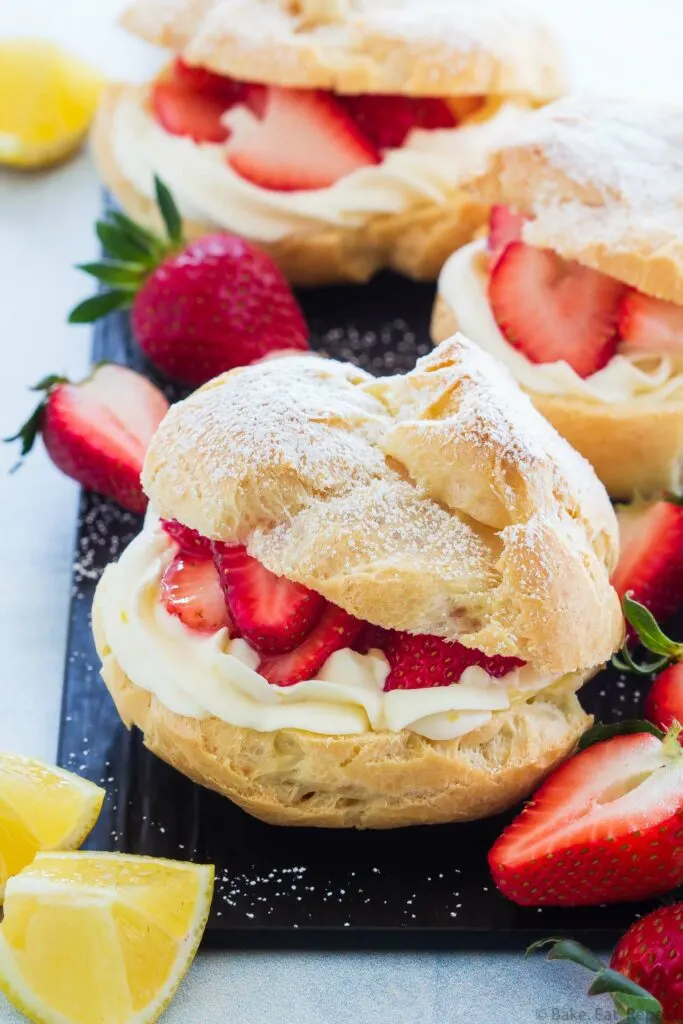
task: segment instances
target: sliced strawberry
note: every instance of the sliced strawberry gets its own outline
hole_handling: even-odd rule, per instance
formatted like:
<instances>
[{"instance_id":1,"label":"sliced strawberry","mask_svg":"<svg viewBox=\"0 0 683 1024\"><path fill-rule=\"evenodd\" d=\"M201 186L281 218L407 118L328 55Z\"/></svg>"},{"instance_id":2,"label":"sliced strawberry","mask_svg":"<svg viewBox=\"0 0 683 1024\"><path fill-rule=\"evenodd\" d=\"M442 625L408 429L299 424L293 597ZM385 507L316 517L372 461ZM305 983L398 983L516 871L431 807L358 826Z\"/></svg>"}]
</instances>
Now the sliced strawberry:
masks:
<instances>
[{"instance_id":1,"label":"sliced strawberry","mask_svg":"<svg viewBox=\"0 0 683 1024\"><path fill-rule=\"evenodd\" d=\"M173 62L172 73L173 79L176 83L194 91L210 93L227 101L227 105L232 106L239 102L243 102L250 88L247 84L236 80L228 76L219 75L204 68L187 64L179 57Z\"/></svg>"},{"instance_id":2,"label":"sliced strawberry","mask_svg":"<svg viewBox=\"0 0 683 1024\"><path fill-rule=\"evenodd\" d=\"M510 243L521 240L522 229L527 218L504 205L494 205L491 209L489 224L488 247L490 255L490 264L492 270L500 256Z\"/></svg>"},{"instance_id":3,"label":"sliced strawberry","mask_svg":"<svg viewBox=\"0 0 683 1024\"><path fill-rule=\"evenodd\" d=\"M447 103L440 99L387 95L360 94L335 97L338 103L343 106L366 138L379 150L400 148L412 129L447 129L456 127L457 119Z\"/></svg>"},{"instance_id":4,"label":"sliced strawberry","mask_svg":"<svg viewBox=\"0 0 683 1024\"><path fill-rule=\"evenodd\" d=\"M649 504L639 503L617 509L620 532L620 557L611 583L621 598L627 593L647 608L657 619L665 619L683 605L683 506L665 500Z\"/></svg>"},{"instance_id":5,"label":"sliced strawberry","mask_svg":"<svg viewBox=\"0 0 683 1024\"><path fill-rule=\"evenodd\" d=\"M232 104L219 95L201 91L175 81L162 79L153 84L151 96L152 109L157 120L166 131L173 135L188 136L198 143L206 142L221 143L229 137L229 131L221 122L222 117Z\"/></svg>"},{"instance_id":6,"label":"sliced strawberry","mask_svg":"<svg viewBox=\"0 0 683 1024\"><path fill-rule=\"evenodd\" d=\"M180 552L169 564L163 574L161 581L161 599L167 611L181 620L185 626L196 631L212 633L226 626L232 634L234 630L227 608L218 573L212 561L205 558L197 558Z\"/></svg>"},{"instance_id":7,"label":"sliced strawberry","mask_svg":"<svg viewBox=\"0 0 683 1024\"><path fill-rule=\"evenodd\" d=\"M364 623L363 628L355 642L352 648L357 652L363 654L367 654L370 650L375 649L384 650L384 649L392 632L381 627L368 623Z\"/></svg>"},{"instance_id":8,"label":"sliced strawberry","mask_svg":"<svg viewBox=\"0 0 683 1024\"><path fill-rule=\"evenodd\" d=\"M683 352L683 306L646 295L630 288L622 299L619 315L619 332L624 346L631 349L655 352Z\"/></svg>"},{"instance_id":9,"label":"sliced strawberry","mask_svg":"<svg viewBox=\"0 0 683 1024\"><path fill-rule=\"evenodd\" d=\"M551 251L534 248L518 241L509 243L493 268L489 282L489 298L493 314L507 341L534 363L548 363L564 360L582 377L590 376L608 363L617 350L617 317L624 286L613 279L572 261L565 261Z\"/></svg>"},{"instance_id":10,"label":"sliced strawberry","mask_svg":"<svg viewBox=\"0 0 683 1024\"><path fill-rule=\"evenodd\" d=\"M228 162L238 174L262 188L281 191L324 189L356 169L379 162L377 151L361 133L353 121L337 101L324 92L286 89L269 87L261 118L243 108L234 111L231 117L232 136L228 150Z\"/></svg>"},{"instance_id":11,"label":"sliced strawberry","mask_svg":"<svg viewBox=\"0 0 683 1024\"><path fill-rule=\"evenodd\" d=\"M645 698L643 709L646 719L666 732L675 721L683 725L683 662L678 662L666 668L653 682Z\"/></svg>"},{"instance_id":12,"label":"sliced strawberry","mask_svg":"<svg viewBox=\"0 0 683 1024\"><path fill-rule=\"evenodd\" d=\"M430 635L414 635L403 632L394 631L389 633L383 648L391 667L385 682L384 691L399 689L414 689L449 685L459 681L465 669L476 664L492 676L498 679L525 663L513 657L489 656L480 651L468 648L457 642L452 642Z\"/></svg>"},{"instance_id":13,"label":"sliced strawberry","mask_svg":"<svg viewBox=\"0 0 683 1024\"><path fill-rule=\"evenodd\" d=\"M489 854L489 864L496 885L508 898L523 906L558 905L576 906L645 898L672 889L683 882L683 859L680 854L683 807L683 754L672 734L664 742L649 733L616 736L585 749L558 768L496 842Z\"/></svg>"},{"instance_id":14,"label":"sliced strawberry","mask_svg":"<svg viewBox=\"0 0 683 1024\"><path fill-rule=\"evenodd\" d=\"M301 643L322 614L325 601L321 595L283 577L278 577L249 555L244 547L214 544L214 557L230 612L243 638L261 654L279 654L291 651Z\"/></svg>"},{"instance_id":15,"label":"sliced strawberry","mask_svg":"<svg viewBox=\"0 0 683 1024\"><path fill-rule=\"evenodd\" d=\"M327 604L320 620L301 645L289 653L276 657L267 657L262 660L257 671L274 685L287 686L313 678L325 662L335 651L348 647L352 647L363 627L362 621L355 619L342 609L331 604Z\"/></svg>"},{"instance_id":16,"label":"sliced strawberry","mask_svg":"<svg viewBox=\"0 0 683 1024\"><path fill-rule=\"evenodd\" d=\"M195 530L184 525L175 520L160 520L163 530L176 541L181 551L186 554L211 559L212 555L212 543L208 538L204 537Z\"/></svg>"},{"instance_id":17,"label":"sliced strawberry","mask_svg":"<svg viewBox=\"0 0 683 1024\"><path fill-rule=\"evenodd\" d=\"M94 369L88 379L76 384L56 375L47 377L32 389L45 393L41 402L18 433L7 441L20 440L22 457L30 451L39 433L52 460L62 472L78 481L83 487L105 494L133 512L143 513L148 503L140 483L140 474L148 444L168 409L168 403L161 391L142 375L130 369L112 364L102 364Z\"/></svg>"}]
</instances>

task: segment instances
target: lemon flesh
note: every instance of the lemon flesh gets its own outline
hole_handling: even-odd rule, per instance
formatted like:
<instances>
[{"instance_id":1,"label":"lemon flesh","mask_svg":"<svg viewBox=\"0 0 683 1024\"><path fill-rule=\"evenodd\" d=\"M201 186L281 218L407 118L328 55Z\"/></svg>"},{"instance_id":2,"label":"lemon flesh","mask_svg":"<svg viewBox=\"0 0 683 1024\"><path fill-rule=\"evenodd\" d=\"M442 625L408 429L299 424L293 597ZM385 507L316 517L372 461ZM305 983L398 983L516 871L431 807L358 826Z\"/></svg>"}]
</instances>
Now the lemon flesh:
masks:
<instances>
[{"instance_id":1,"label":"lemon flesh","mask_svg":"<svg viewBox=\"0 0 683 1024\"><path fill-rule=\"evenodd\" d=\"M38 761L16 755L2 754L0 758L0 901L8 878L25 868L39 850L66 850L78 848L90 832L98 818L104 797L104 790L74 774Z\"/></svg>"},{"instance_id":2,"label":"lemon flesh","mask_svg":"<svg viewBox=\"0 0 683 1024\"><path fill-rule=\"evenodd\" d=\"M157 1019L166 1007L195 956L208 917L213 891L214 867L115 853L39 853L32 865L8 883L0 935L0 988L13 1004L37 1024L146 1024Z\"/></svg>"},{"instance_id":3,"label":"lemon flesh","mask_svg":"<svg viewBox=\"0 0 683 1024\"><path fill-rule=\"evenodd\" d=\"M79 147L88 128L96 108L103 83L101 76L85 64L47 41L12 39L0 41L0 164L23 168L37 168L59 161Z\"/></svg>"}]
</instances>

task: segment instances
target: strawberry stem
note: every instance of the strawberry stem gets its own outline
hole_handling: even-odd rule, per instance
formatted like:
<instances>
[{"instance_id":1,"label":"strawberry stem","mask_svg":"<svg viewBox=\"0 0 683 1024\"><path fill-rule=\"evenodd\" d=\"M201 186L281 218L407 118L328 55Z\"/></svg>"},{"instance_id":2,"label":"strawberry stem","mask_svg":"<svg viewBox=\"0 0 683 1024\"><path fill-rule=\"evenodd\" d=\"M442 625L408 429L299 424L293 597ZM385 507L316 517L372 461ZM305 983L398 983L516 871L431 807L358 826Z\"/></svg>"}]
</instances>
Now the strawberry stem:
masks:
<instances>
[{"instance_id":1,"label":"strawberry stem","mask_svg":"<svg viewBox=\"0 0 683 1024\"><path fill-rule=\"evenodd\" d=\"M44 413L50 393L59 385L68 381L66 377L55 375L47 375L29 389L35 392L44 392L41 400L25 422L15 434L9 437L3 438L4 443L20 442L20 456L18 460L11 468L10 473L15 472L21 465L25 456L30 452L37 437L41 430Z\"/></svg>"},{"instance_id":2,"label":"strawberry stem","mask_svg":"<svg viewBox=\"0 0 683 1024\"><path fill-rule=\"evenodd\" d=\"M595 977L588 990L589 996L607 994L611 997L616 1009L624 1020L640 1024L662 1024L662 1004L645 989L620 973L607 966L589 950L581 944L571 939L549 938L537 941L528 947L525 956L550 945L547 960L567 960L583 967L594 973Z\"/></svg>"},{"instance_id":3,"label":"strawberry stem","mask_svg":"<svg viewBox=\"0 0 683 1024\"><path fill-rule=\"evenodd\" d=\"M648 675L662 668L670 662L683 657L683 645L674 641L664 634L651 612L643 605L631 596L632 590L625 594L622 604L625 617L636 632L641 643L646 649L660 658L638 664L634 661L626 644L612 659L613 665L621 671Z\"/></svg>"},{"instance_id":4,"label":"strawberry stem","mask_svg":"<svg viewBox=\"0 0 683 1024\"><path fill-rule=\"evenodd\" d=\"M677 720L674 720L664 736L663 741L664 754L669 757L674 758L680 758L683 753L679 740L679 736L683 727Z\"/></svg>"},{"instance_id":5,"label":"strawberry stem","mask_svg":"<svg viewBox=\"0 0 683 1024\"><path fill-rule=\"evenodd\" d=\"M178 251L183 244L181 216L170 191L161 180L155 177L154 182L156 197L167 237L160 237L119 211L108 211L105 219L96 222L96 233L102 245L104 260L78 265L79 269L93 277L105 286L104 290L80 303L69 313L68 322L79 324L93 322L116 310L131 306L137 293L149 275L170 255Z\"/></svg>"}]
</instances>

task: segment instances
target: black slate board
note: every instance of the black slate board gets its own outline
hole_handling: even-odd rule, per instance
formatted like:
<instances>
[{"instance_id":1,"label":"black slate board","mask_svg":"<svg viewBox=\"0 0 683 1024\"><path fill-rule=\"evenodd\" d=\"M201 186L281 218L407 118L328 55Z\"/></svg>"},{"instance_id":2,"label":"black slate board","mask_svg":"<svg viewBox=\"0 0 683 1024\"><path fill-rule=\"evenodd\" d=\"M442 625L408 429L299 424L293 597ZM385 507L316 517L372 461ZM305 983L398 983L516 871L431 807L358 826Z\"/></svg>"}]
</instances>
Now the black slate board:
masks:
<instances>
[{"instance_id":1,"label":"black slate board","mask_svg":"<svg viewBox=\"0 0 683 1024\"><path fill-rule=\"evenodd\" d=\"M406 829L396 832L347 832L275 828L256 821L226 800L204 791L149 754L136 733L127 734L101 681L90 631L90 607L95 584L107 562L116 557L139 529L141 521L101 498L84 494L79 516L58 762L106 786L109 793L99 822L87 845L92 847L216 863L216 894L205 941L212 945L245 947L418 948L521 948L531 936L570 933L604 945L631 923L642 904L575 910L517 908L497 893L488 876L485 853L511 815L479 823ZM354 361L374 373L406 370L430 347L428 329L434 288L384 274L367 286L317 290L300 296L313 333L314 348ZM584 705L600 719L609 721L638 714L641 682L606 670L582 690ZM118 313L95 330L94 355L149 371L132 344L125 315Z\"/></svg>"}]
</instances>

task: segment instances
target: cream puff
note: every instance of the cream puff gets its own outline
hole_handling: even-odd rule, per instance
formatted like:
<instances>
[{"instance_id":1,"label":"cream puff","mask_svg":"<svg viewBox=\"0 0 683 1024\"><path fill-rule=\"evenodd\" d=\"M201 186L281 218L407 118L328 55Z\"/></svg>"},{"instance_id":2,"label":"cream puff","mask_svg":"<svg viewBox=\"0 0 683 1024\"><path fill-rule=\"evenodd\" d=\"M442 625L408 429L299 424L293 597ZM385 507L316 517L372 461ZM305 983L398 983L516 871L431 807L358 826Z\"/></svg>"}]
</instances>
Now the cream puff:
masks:
<instances>
[{"instance_id":1,"label":"cream puff","mask_svg":"<svg viewBox=\"0 0 683 1024\"><path fill-rule=\"evenodd\" d=\"M472 819L502 811L530 792L549 769L570 752L589 721L575 693L620 644L624 633L619 601L608 580L617 555L617 526L606 492L590 467L535 410L501 366L461 335L446 341L405 375L376 379L350 364L297 354L230 371L171 408L149 447L142 478L155 515L98 584L92 620L104 680L126 725L141 728L147 747L196 781L224 794L253 815L277 824L378 828Z\"/></svg>"},{"instance_id":2,"label":"cream puff","mask_svg":"<svg viewBox=\"0 0 683 1024\"><path fill-rule=\"evenodd\" d=\"M562 100L530 115L510 140L491 156L485 173L470 186L479 200L494 203L488 237L471 243L453 254L441 272L431 333L437 343L458 328L506 365L543 415L592 463L612 497L622 499L682 488L683 456L683 108L581 97Z\"/></svg>"},{"instance_id":3,"label":"cream puff","mask_svg":"<svg viewBox=\"0 0 683 1024\"><path fill-rule=\"evenodd\" d=\"M487 215L485 207L463 193L461 186L484 156L531 107L558 97L564 88L563 62L552 34L524 6L494 0L278 0L136 0L123 17L124 26L149 41L171 48L179 56L155 81L142 87L115 85L107 90L93 130L93 155L102 176L126 211L139 221L154 223L153 174L163 179L179 201L188 238L219 228L235 232L269 249L295 285L364 280L386 266L416 278L433 280L452 248L468 240Z\"/></svg>"}]
</instances>

